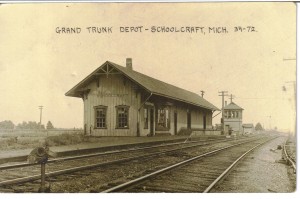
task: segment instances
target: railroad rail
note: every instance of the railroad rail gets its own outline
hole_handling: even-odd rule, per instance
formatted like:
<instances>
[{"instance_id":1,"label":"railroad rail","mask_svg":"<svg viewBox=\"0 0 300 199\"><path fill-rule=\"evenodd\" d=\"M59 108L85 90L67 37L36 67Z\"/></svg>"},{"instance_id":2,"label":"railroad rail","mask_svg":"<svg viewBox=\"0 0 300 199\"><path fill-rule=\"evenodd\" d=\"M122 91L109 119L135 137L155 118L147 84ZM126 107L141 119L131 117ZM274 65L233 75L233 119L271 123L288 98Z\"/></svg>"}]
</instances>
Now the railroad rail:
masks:
<instances>
[{"instance_id":1,"label":"railroad rail","mask_svg":"<svg viewBox=\"0 0 300 199\"><path fill-rule=\"evenodd\" d=\"M62 192L58 190L67 190L61 187L67 184L68 190L75 190L70 188L69 185L76 179L74 183L85 185L79 178L85 180L85 176L92 178L96 185L103 186L99 189L86 189L85 192L99 192L105 189L108 184L114 184L114 181L123 176L123 177L128 178L128 171L129 168L140 167L138 171L134 170L131 179L141 176L142 174L151 172L155 169L161 168L173 162L186 159L195 155L215 150L221 147L239 143L240 145L249 143L255 140L259 140L262 136L254 136L254 137L237 140L231 140L227 142L222 141L201 143L192 143L193 145L184 146L180 145L175 148L166 150L161 150L161 148L157 148L159 151L149 153L141 150L139 155L132 155L132 151L129 152L129 157L123 157L125 156L110 158L114 160L104 161L102 157L101 162L93 163L80 160L80 162L76 161L75 162L71 161L72 165L67 165L72 168L61 169L56 164L54 169L50 167L50 172L46 173L47 178L51 183L55 182L55 187L51 186L55 192ZM13 177L17 176L15 170L10 171L11 177L6 173L2 173L4 177L8 176L9 178L0 182L0 192L36 192L36 187L40 185L37 183L41 176L39 175L34 175L28 176L28 171L22 169L21 172L27 173L27 176L14 178ZM74 191L66 191L69 192L77 192L76 190ZM84 166L78 166L79 163ZM88 165L84 165L84 164L88 163ZM65 182L62 184L59 182Z\"/></svg>"},{"instance_id":2,"label":"railroad rail","mask_svg":"<svg viewBox=\"0 0 300 199\"><path fill-rule=\"evenodd\" d=\"M78 156L64 158L60 158L50 161L50 163L61 162L69 160L74 160L98 156L109 155L121 153L126 152L139 151L143 151L146 149L158 149L162 147L171 146L181 146L174 149L166 150L161 151L152 153L145 155L146 154L141 155L123 158L111 161L97 163L95 164L88 164L90 165L68 168L46 173L47 178L51 177L68 174L76 172L85 170L89 170L93 168L106 166L130 161L135 160L148 158L162 155L163 154L167 154L176 151L198 147L214 144L221 142L224 142L223 138L222 140L212 140L204 142L195 141L187 143L174 143L156 146L148 147L143 147L132 149L128 149L94 154ZM5 187L5 186L18 184L35 181L40 179L42 175L38 174L39 175L34 175L1 181L0 183L0 187ZM37 165L38 164L29 164L26 163L22 164L5 166L1 167L0 170L14 169L19 168ZM224 140L231 141L236 141L238 140L226 139ZM189 146L182 146L184 145L188 145L190 144L194 144Z\"/></svg>"},{"instance_id":3,"label":"railroad rail","mask_svg":"<svg viewBox=\"0 0 300 199\"><path fill-rule=\"evenodd\" d=\"M285 142L283 146L283 150L284 156L288 164L292 166L294 171L295 174L296 172L296 161L295 156L291 154L290 143L289 145L290 141L289 142L290 138L291 137L288 137Z\"/></svg>"},{"instance_id":4,"label":"railroad rail","mask_svg":"<svg viewBox=\"0 0 300 199\"><path fill-rule=\"evenodd\" d=\"M158 191L159 192L202 192L207 193L228 174L235 165L239 162L249 153L256 148L269 141L277 137L273 137L263 141L259 143L252 147L237 158L219 175L216 175L217 172L214 172L214 168L216 170L221 169L218 167L214 167L214 165L218 165L216 161L214 161L216 154L222 153L226 155L226 151L232 150L238 147L248 145L252 141L235 144L229 146L214 150L186 160L177 163L172 165L135 179L115 186L107 189L103 191L103 193L118 192L143 192L150 188L148 191L154 192ZM186 169L187 165L192 165L192 163L204 159L204 158L209 159L204 165L199 164L199 165L192 167ZM202 182L196 181L192 183L179 179L181 178L186 179L190 179L196 176L194 175L198 175ZM183 188L181 184L185 184L185 186L192 186ZM207 173L202 169L201 171L201 166L206 169ZM168 183L169 181L169 187L164 187ZM212 183L210 179L215 179ZM175 174L172 174L171 172L175 171ZM209 170L212 166L213 170ZM168 176L163 174L168 173ZM160 176L163 179L159 179ZM219 165L222 165L222 161L220 164ZM227 163L223 165L227 165ZM187 176L183 175L186 174Z\"/></svg>"},{"instance_id":5,"label":"railroad rail","mask_svg":"<svg viewBox=\"0 0 300 199\"><path fill-rule=\"evenodd\" d=\"M87 158L96 157L107 155L113 155L121 153L137 151L141 151L151 149L155 149L164 147L175 146L180 146L187 145L195 143L203 143L200 145L206 145L212 143L216 143L220 142L233 140L233 138L227 138L223 139L212 139L196 141L170 143L157 145L154 146L138 147L133 148L110 151L95 153L83 155L74 156L59 158L52 159L47 161L47 164L51 164L54 163L67 161L76 160ZM39 165L38 163L29 163L25 162L27 163L22 163L14 164L10 165L0 166L0 171L3 170L19 168L34 166Z\"/></svg>"}]
</instances>

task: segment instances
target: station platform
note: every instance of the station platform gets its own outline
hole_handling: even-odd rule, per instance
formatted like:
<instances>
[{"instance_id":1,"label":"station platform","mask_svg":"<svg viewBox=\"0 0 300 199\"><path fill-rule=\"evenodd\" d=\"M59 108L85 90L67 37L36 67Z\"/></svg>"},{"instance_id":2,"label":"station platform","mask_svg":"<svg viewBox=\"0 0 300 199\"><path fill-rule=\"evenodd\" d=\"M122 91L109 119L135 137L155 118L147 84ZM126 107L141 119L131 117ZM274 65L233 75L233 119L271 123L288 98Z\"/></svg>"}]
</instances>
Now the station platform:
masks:
<instances>
[{"instance_id":1,"label":"station platform","mask_svg":"<svg viewBox=\"0 0 300 199\"><path fill-rule=\"evenodd\" d=\"M100 137L96 142L90 143L86 142L74 145L50 146L50 150L56 153L58 157L78 155L100 152L123 149L142 146L146 146L157 145L159 144L186 141L190 136L155 136L153 137ZM34 148L27 148L29 149L6 150L0 151L0 164L11 162L17 162L26 161L29 154ZM200 136L193 136L188 140L203 140L212 139L225 138L225 136L217 135L204 135Z\"/></svg>"}]
</instances>

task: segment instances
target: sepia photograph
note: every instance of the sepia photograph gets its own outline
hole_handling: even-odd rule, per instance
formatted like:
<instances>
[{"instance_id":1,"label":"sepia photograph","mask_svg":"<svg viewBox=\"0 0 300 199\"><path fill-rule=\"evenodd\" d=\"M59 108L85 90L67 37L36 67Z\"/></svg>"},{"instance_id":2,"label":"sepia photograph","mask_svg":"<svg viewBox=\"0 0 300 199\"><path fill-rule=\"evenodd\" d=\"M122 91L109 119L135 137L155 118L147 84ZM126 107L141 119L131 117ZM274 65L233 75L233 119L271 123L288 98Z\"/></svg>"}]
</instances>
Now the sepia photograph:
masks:
<instances>
[{"instance_id":1,"label":"sepia photograph","mask_svg":"<svg viewBox=\"0 0 300 199\"><path fill-rule=\"evenodd\" d=\"M297 69L296 64L297 4L292 2L61 2L34 3L30 2L0 2L0 163L0 197L10 193L69 193L84 193L88 195L97 193L96 197L104 197L98 193L289 193L292 198L297 191L296 159L297 155L296 113L297 107Z\"/></svg>"}]
</instances>

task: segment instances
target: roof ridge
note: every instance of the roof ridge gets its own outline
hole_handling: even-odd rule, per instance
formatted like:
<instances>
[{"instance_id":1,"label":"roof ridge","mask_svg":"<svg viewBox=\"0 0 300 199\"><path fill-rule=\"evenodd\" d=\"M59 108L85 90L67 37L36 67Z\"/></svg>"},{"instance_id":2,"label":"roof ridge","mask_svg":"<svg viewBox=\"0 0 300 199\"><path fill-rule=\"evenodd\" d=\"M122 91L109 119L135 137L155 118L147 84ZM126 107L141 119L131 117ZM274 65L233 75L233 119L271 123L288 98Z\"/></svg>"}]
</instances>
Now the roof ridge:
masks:
<instances>
[{"instance_id":1,"label":"roof ridge","mask_svg":"<svg viewBox=\"0 0 300 199\"><path fill-rule=\"evenodd\" d=\"M147 76L145 77L151 78L155 80L168 85L176 88L181 89L188 92L192 93L199 96L200 98L201 96L196 93L185 89L171 84L160 80L153 77L149 76L137 71L133 70L131 71L134 72L135 72L139 74L140 75ZM110 61L108 61L108 62L124 68L126 69L126 67L124 66L122 66L118 64L114 63ZM203 99L205 100L204 97Z\"/></svg>"},{"instance_id":2,"label":"roof ridge","mask_svg":"<svg viewBox=\"0 0 300 199\"><path fill-rule=\"evenodd\" d=\"M218 108L202 97L196 93L162 81L153 77L144 74L139 72L125 67L115 63L107 60L100 66L89 75L81 81L65 94L67 96L79 97L79 95L74 93L77 88L84 84L102 67L106 64L109 64L114 67L130 79L142 87L150 92L159 96L170 98L179 101L207 109L214 110L220 110Z\"/></svg>"},{"instance_id":3,"label":"roof ridge","mask_svg":"<svg viewBox=\"0 0 300 199\"><path fill-rule=\"evenodd\" d=\"M233 102L230 102L229 104L224 107L224 109L240 109L244 110L244 109L240 107L240 106Z\"/></svg>"},{"instance_id":4,"label":"roof ridge","mask_svg":"<svg viewBox=\"0 0 300 199\"><path fill-rule=\"evenodd\" d=\"M108 62L119 67L121 67L129 72L138 73L140 75L144 76L148 78L150 78L156 81L158 81L163 84L165 84L172 87L176 88L189 93L195 95L203 100L208 103L212 105L211 103L196 93L177 86L175 86L166 82L160 80L150 76L144 74L134 70L129 70L124 66L122 66L113 62L109 61L106 62ZM213 105L214 107L218 109L218 108Z\"/></svg>"}]
</instances>

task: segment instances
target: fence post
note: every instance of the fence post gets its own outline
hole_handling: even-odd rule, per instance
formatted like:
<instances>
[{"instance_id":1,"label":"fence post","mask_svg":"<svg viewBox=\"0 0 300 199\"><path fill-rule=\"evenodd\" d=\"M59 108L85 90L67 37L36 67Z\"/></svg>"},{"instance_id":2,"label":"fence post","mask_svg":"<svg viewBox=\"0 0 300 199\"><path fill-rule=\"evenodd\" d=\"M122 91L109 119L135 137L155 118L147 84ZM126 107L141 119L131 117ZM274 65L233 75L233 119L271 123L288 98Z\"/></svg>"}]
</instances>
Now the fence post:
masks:
<instances>
[{"instance_id":1,"label":"fence post","mask_svg":"<svg viewBox=\"0 0 300 199\"><path fill-rule=\"evenodd\" d=\"M41 183L40 192L43 193L45 192L45 168L46 164L47 163L43 162L41 164Z\"/></svg>"}]
</instances>

